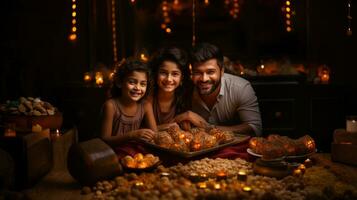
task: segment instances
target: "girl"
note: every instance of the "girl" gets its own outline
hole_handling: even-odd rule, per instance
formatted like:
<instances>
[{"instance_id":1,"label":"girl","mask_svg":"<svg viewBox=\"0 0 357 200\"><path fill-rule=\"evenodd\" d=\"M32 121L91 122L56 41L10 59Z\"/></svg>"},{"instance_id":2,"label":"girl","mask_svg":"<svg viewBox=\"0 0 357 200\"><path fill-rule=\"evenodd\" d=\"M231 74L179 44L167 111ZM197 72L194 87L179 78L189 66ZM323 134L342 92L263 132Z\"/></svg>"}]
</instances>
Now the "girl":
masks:
<instances>
[{"instance_id":1,"label":"girl","mask_svg":"<svg viewBox=\"0 0 357 200\"><path fill-rule=\"evenodd\" d=\"M187 56L183 50L176 47L167 47L159 50L150 63L151 69L153 70L154 86L153 94L148 97L147 103L152 108L155 120L158 125L158 129L164 129L171 125L171 123L176 115L189 109L191 102L191 82Z\"/></svg>"},{"instance_id":2,"label":"girl","mask_svg":"<svg viewBox=\"0 0 357 200\"><path fill-rule=\"evenodd\" d=\"M154 134L153 130L156 130L156 125L154 120L147 117L145 118L146 125L151 129L139 129L144 116L152 115L152 109L144 108L142 98L146 95L149 84L149 70L147 65L137 60L128 60L121 64L115 75L112 88L111 89L111 98L104 103L102 110L102 117L101 138L110 145L113 146L119 157L127 155L133 155L139 152L145 153L145 150L135 141L142 140L146 140L148 141L153 139Z\"/></svg>"}]
</instances>

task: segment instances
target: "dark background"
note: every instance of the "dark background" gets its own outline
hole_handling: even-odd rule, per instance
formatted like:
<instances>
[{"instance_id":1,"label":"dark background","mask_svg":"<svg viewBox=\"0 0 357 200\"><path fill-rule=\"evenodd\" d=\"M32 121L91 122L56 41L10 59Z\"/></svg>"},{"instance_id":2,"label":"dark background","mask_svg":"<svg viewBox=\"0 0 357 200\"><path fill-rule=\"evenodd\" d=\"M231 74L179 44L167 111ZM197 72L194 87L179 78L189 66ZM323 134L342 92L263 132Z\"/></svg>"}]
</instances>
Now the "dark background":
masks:
<instances>
[{"instance_id":1,"label":"dark background","mask_svg":"<svg viewBox=\"0 0 357 200\"><path fill-rule=\"evenodd\" d=\"M254 86L265 107L261 108L267 118L263 123L268 127L275 122L267 117L276 104L278 110L283 110L290 105L282 103L265 104L266 100L293 99L292 120L293 125L291 129L265 129L266 133L274 132L299 135L315 130L322 139L324 132L328 132L330 142L333 129L344 126L344 117L348 114L356 114L355 97L357 83L356 79L357 69L356 61L357 51L355 35L346 36L347 18L347 1L335 0L331 1L315 0L292 1L292 6L296 13L293 17L294 31L290 33L285 32L281 12L282 0L242 0L238 19L234 20L228 15L221 1L210 0L211 5L205 7L198 0L196 24L197 40L211 42L219 46L229 58L254 66L262 59L288 57L295 63L301 63L306 66L324 64L331 68L331 81L329 85L315 86L308 83L300 83L292 88L288 85L277 89L267 82L265 86ZM111 0L96 0L78 1L78 38L74 43L68 40L71 27L71 1L54 0L50 1L41 0L37 1L14 0L4 1L1 7L1 41L0 98L1 102L21 96L38 96L53 102L65 113L65 125L76 125L82 128L82 139L86 139L95 135L95 128L92 122L96 122L101 104L105 98L105 88L84 87L82 83L83 72L94 71L101 65L111 69L113 65L111 15ZM172 17L173 34L168 35L162 32L160 25L159 1L136 0L136 4L131 4L129 0L116 0L117 10L117 44L119 59L133 55L144 49L150 54L163 44L177 44L189 50L191 43L192 23L190 1L181 1L188 7ZM336 122L325 129L321 128L326 120ZM313 108L314 99L326 99ZM302 108L307 112L294 114ZM357 7L352 4L352 16ZM352 21L352 30L356 29L354 21ZM316 117L311 116L312 111L317 113ZM310 99L302 99L307 95ZM328 118L337 113L339 115Z\"/></svg>"}]
</instances>

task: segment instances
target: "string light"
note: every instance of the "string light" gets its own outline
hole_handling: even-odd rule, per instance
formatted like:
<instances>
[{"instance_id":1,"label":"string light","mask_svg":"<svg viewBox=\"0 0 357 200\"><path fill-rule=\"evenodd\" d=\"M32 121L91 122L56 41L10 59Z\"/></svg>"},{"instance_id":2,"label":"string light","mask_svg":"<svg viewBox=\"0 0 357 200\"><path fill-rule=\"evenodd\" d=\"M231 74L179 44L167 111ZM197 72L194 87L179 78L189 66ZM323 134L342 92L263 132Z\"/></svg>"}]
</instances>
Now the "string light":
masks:
<instances>
[{"instance_id":1,"label":"string light","mask_svg":"<svg viewBox=\"0 0 357 200\"><path fill-rule=\"evenodd\" d=\"M71 16L72 16L71 20L72 24L71 27L71 31L68 38L69 38L70 41L75 41L77 38L77 29L78 31L77 24L77 7L76 0L72 0L72 4L71 8L72 6Z\"/></svg>"},{"instance_id":2,"label":"string light","mask_svg":"<svg viewBox=\"0 0 357 200\"><path fill-rule=\"evenodd\" d=\"M237 19L238 18L239 10L240 12L239 4L239 0L225 0L224 2L229 11L229 15L234 19Z\"/></svg>"},{"instance_id":3,"label":"string light","mask_svg":"<svg viewBox=\"0 0 357 200\"><path fill-rule=\"evenodd\" d=\"M291 0L286 0L285 3L286 4L282 7L282 11L285 19L285 29L287 32L291 32L293 29L292 18L291 20L293 13L293 11L291 7Z\"/></svg>"},{"instance_id":4,"label":"string light","mask_svg":"<svg viewBox=\"0 0 357 200\"><path fill-rule=\"evenodd\" d=\"M111 17L112 33L112 40L113 56L113 60L115 64L118 60L117 47L117 43L116 32L117 34L116 25L116 9L115 0L111 0Z\"/></svg>"},{"instance_id":5,"label":"string light","mask_svg":"<svg viewBox=\"0 0 357 200\"><path fill-rule=\"evenodd\" d=\"M352 36L352 22L351 7L352 7L351 0L348 0L347 5L347 30L346 32L347 36Z\"/></svg>"},{"instance_id":6,"label":"string light","mask_svg":"<svg viewBox=\"0 0 357 200\"><path fill-rule=\"evenodd\" d=\"M195 24L196 22L196 13L195 9L196 3L195 1L197 0L192 0L192 47L194 47L196 43L196 31L195 33L196 26L195 28L196 24Z\"/></svg>"},{"instance_id":7,"label":"string light","mask_svg":"<svg viewBox=\"0 0 357 200\"><path fill-rule=\"evenodd\" d=\"M161 24L161 28L168 34L170 34L172 31L171 27L170 29L170 24L171 20L169 16L169 6L167 0L163 0L162 3L162 5L161 10L162 8L163 23ZM176 3L180 3L177 1L173 2Z\"/></svg>"}]
</instances>

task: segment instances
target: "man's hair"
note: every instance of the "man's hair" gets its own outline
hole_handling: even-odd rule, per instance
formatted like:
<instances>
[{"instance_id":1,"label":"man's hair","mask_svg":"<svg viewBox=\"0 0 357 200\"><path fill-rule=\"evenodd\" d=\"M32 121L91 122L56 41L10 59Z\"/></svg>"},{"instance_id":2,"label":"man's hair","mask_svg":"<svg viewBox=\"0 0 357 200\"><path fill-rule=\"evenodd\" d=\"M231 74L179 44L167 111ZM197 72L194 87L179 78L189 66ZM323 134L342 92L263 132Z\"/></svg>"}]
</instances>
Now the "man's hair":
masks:
<instances>
[{"instance_id":1,"label":"man's hair","mask_svg":"<svg viewBox=\"0 0 357 200\"><path fill-rule=\"evenodd\" d=\"M206 43L200 43L192 49L190 56L193 67L197 64L200 63L204 62L211 59L216 59L217 61L217 63L221 70L223 67L223 61L224 59L223 54L220 49L216 46L212 44Z\"/></svg>"}]
</instances>

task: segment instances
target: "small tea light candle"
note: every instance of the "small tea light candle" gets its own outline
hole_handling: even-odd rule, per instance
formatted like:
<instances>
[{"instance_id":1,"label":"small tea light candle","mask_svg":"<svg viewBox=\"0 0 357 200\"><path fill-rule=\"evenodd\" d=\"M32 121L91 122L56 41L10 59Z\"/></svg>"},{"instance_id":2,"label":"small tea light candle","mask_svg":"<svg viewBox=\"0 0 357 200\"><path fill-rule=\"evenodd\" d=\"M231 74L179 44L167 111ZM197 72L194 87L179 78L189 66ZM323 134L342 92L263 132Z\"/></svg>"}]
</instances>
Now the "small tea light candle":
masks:
<instances>
[{"instance_id":1,"label":"small tea light candle","mask_svg":"<svg viewBox=\"0 0 357 200\"><path fill-rule=\"evenodd\" d=\"M192 182L198 182L199 180L199 175L198 174L193 172L194 173L190 173L189 178Z\"/></svg>"},{"instance_id":2,"label":"small tea light candle","mask_svg":"<svg viewBox=\"0 0 357 200\"><path fill-rule=\"evenodd\" d=\"M164 172L160 173L160 175L161 179L162 177L166 177L169 178L170 177L170 173L166 172Z\"/></svg>"},{"instance_id":3,"label":"small tea light candle","mask_svg":"<svg viewBox=\"0 0 357 200\"><path fill-rule=\"evenodd\" d=\"M250 186L243 186L242 190L245 192L250 193L251 193L252 189Z\"/></svg>"},{"instance_id":4,"label":"small tea light candle","mask_svg":"<svg viewBox=\"0 0 357 200\"><path fill-rule=\"evenodd\" d=\"M102 73L100 72L96 72L95 77L96 85L98 86L102 86L104 83L104 78Z\"/></svg>"},{"instance_id":5,"label":"small tea light candle","mask_svg":"<svg viewBox=\"0 0 357 200\"><path fill-rule=\"evenodd\" d=\"M217 180L223 180L227 179L227 173L226 172L222 170L223 171L220 171L216 174Z\"/></svg>"},{"instance_id":6,"label":"small tea light candle","mask_svg":"<svg viewBox=\"0 0 357 200\"><path fill-rule=\"evenodd\" d=\"M302 171L299 169L295 169L293 172L293 176L297 177L301 177L302 175Z\"/></svg>"},{"instance_id":7,"label":"small tea light candle","mask_svg":"<svg viewBox=\"0 0 357 200\"><path fill-rule=\"evenodd\" d=\"M91 72L87 72L85 73L84 74L83 79L86 84L87 82L87 84L91 82L92 81L92 77L90 73Z\"/></svg>"},{"instance_id":8,"label":"small tea light candle","mask_svg":"<svg viewBox=\"0 0 357 200\"><path fill-rule=\"evenodd\" d=\"M16 137L16 135L15 124L7 124L9 125L5 125L5 129L4 134L5 137Z\"/></svg>"},{"instance_id":9,"label":"small tea light candle","mask_svg":"<svg viewBox=\"0 0 357 200\"><path fill-rule=\"evenodd\" d=\"M142 181L138 181L134 183L134 187L140 190L144 189L144 183Z\"/></svg>"},{"instance_id":10,"label":"small tea light candle","mask_svg":"<svg viewBox=\"0 0 357 200\"><path fill-rule=\"evenodd\" d=\"M357 133L357 116L350 116L346 117L346 131L350 133Z\"/></svg>"},{"instance_id":11,"label":"small tea light candle","mask_svg":"<svg viewBox=\"0 0 357 200\"><path fill-rule=\"evenodd\" d=\"M247 174L245 170L239 170L237 177L238 180L241 181L246 181L247 179Z\"/></svg>"},{"instance_id":12,"label":"small tea light candle","mask_svg":"<svg viewBox=\"0 0 357 200\"><path fill-rule=\"evenodd\" d=\"M214 189L219 190L221 189L221 184L219 183L215 183L214 185Z\"/></svg>"},{"instance_id":13,"label":"small tea light candle","mask_svg":"<svg viewBox=\"0 0 357 200\"><path fill-rule=\"evenodd\" d=\"M199 177L200 181L204 181L208 179L208 178L207 174L203 173L199 175Z\"/></svg>"},{"instance_id":14,"label":"small tea light candle","mask_svg":"<svg viewBox=\"0 0 357 200\"><path fill-rule=\"evenodd\" d=\"M200 182L198 183L197 184L198 188L203 189L207 188L207 186L206 182Z\"/></svg>"},{"instance_id":15,"label":"small tea light candle","mask_svg":"<svg viewBox=\"0 0 357 200\"><path fill-rule=\"evenodd\" d=\"M306 159L304 162L305 167L307 168L312 167L313 164L311 160L310 159Z\"/></svg>"},{"instance_id":16,"label":"small tea light candle","mask_svg":"<svg viewBox=\"0 0 357 200\"><path fill-rule=\"evenodd\" d=\"M300 164L298 167L298 169L300 169L303 175L305 173L306 169L306 168L304 164Z\"/></svg>"}]
</instances>

